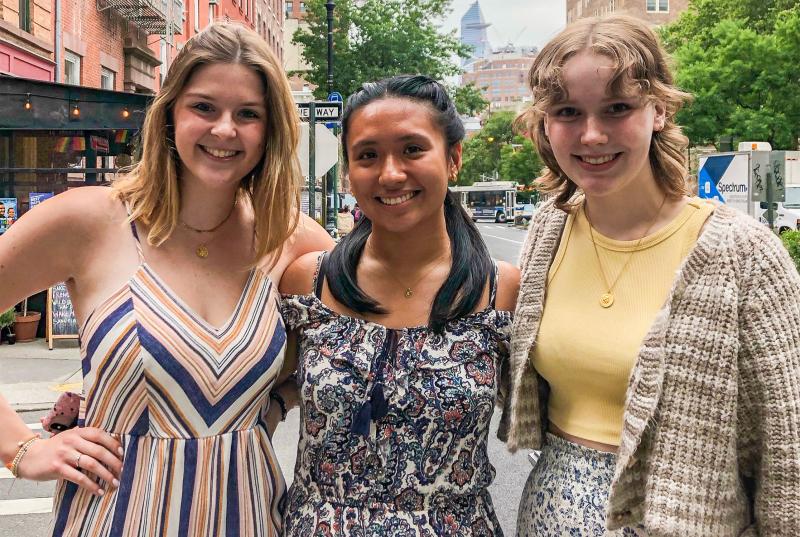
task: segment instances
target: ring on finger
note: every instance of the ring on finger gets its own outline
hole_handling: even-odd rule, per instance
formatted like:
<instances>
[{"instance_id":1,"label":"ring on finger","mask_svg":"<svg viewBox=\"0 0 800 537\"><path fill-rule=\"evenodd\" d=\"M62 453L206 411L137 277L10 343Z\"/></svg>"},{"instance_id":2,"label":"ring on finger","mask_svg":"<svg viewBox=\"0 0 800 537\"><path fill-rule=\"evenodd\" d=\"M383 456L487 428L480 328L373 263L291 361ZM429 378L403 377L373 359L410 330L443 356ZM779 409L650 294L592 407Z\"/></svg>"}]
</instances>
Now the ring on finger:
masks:
<instances>
[{"instance_id":1,"label":"ring on finger","mask_svg":"<svg viewBox=\"0 0 800 537\"><path fill-rule=\"evenodd\" d=\"M83 454L82 453L78 453L76 457L75 456L74 466L79 469L81 468L80 465L80 460Z\"/></svg>"}]
</instances>

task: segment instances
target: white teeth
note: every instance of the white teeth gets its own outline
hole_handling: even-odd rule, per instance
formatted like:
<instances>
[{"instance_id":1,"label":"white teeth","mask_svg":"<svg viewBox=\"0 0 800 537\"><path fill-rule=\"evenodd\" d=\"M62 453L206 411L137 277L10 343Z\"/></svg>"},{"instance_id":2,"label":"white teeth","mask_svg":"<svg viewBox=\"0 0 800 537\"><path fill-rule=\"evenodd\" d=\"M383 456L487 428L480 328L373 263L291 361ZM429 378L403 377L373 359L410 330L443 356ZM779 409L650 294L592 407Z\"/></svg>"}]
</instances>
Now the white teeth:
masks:
<instances>
[{"instance_id":1,"label":"white teeth","mask_svg":"<svg viewBox=\"0 0 800 537\"><path fill-rule=\"evenodd\" d=\"M616 155L613 154L597 157L581 156L580 158L585 162L595 165L603 164L610 161L614 159Z\"/></svg>"},{"instance_id":2,"label":"white teeth","mask_svg":"<svg viewBox=\"0 0 800 537\"><path fill-rule=\"evenodd\" d=\"M415 193L411 192L403 196L392 198L387 198L383 197L379 198L382 203L388 205L396 205L404 202L414 197Z\"/></svg>"},{"instance_id":3,"label":"white teeth","mask_svg":"<svg viewBox=\"0 0 800 537\"><path fill-rule=\"evenodd\" d=\"M213 156L220 158L224 158L233 156L238 152L236 151L223 150L211 148L204 146L202 146L204 150Z\"/></svg>"}]
</instances>

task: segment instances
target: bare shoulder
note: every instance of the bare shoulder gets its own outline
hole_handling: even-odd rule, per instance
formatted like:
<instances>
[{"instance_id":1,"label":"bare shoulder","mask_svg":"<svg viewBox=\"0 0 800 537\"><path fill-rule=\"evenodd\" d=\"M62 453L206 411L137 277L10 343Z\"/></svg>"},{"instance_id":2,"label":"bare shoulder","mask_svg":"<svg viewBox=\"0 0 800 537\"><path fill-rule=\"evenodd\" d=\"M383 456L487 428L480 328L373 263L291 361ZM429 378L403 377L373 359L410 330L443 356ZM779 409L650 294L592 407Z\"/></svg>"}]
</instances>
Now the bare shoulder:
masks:
<instances>
[{"instance_id":1,"label":"bare shoulder","mask_svg":"<svg viewBox=\"0 0 800 537\"><path fill-rule=\"evenodd\" d=\"M297 227L290 240L288 249L292 257L289 262L309 252L314 252L333 249L335 243L329 234L315 221L305 214L301 214Z\"/></svg>"},{"instance_id":2,"label":"bare shoulder","mask_svg":"<svg viewBox=\"0 0 800 537\"><path fill-rule=\"evenodd\" d=\"M9 231L14 231L9 236L18 237L23 243L33 241L46 249L55 248L55 252L61 247L71 251L76 242L80 244L82 251L86 251L94 239L111 228L110 222L123 222L126 217L126 213L122 204L113 194L109 187L82 187L64 192L45 201L23 215Z\"/></svg>"},{"instance_id":3,"label":"bare shoulder","mask_svg":"<svg viewBox=\"0 0 800 537\"><path fill-rule=\"evenodd\" d=\"M121 203L114 195L109 187L87 186L66 191L45 201L24 215L30 220L45 223L55 221L60 225L65 225L67 229L77 226L85 226L92 227L97 224L110 220L118 219L120 215L124 216L125 212Z\"/></svg>"},{"instance_id":4,"label":"bare shoulder","mask_svg":"<svg viewBox=\"0 0 800 537\"><path fill-rule=\"evenodd\" d=\"M115 200L110 189L101 187L83 187L57 195L25 213L0 239L0 295L3 299L1 306L6 305L60 281L74 280L85 274L88 267L103 263L97 256L103 245L108 244L114 228L109 222L124 222L125 212L120 202Z\"/></svg>"},{"instance_id":5,"label":"bare shoulder","mask_svg":"<svg viewBox=\"0 0 800 537\"><path fill-rule=\"evenodd\" d=\"M520 283L520 272L518 268L509 263L502 261L497 261L498 271L498 275L496 303L496 309L503 311L514 311L516 304Z\"/></svg>"},{"instance_id":6,"label":"bare shoulder","mask_svg":"<svg viewBox=\"0 0 800 537\"><path fill-rule=\"evenodd\" d=\"M318 259L322 252L320 251L315 251L306 253L294 259L284 272L280 280L279 289L282 294L306 294L312 291L313 280L317 267Z\"/></svg>"}]
</instances>

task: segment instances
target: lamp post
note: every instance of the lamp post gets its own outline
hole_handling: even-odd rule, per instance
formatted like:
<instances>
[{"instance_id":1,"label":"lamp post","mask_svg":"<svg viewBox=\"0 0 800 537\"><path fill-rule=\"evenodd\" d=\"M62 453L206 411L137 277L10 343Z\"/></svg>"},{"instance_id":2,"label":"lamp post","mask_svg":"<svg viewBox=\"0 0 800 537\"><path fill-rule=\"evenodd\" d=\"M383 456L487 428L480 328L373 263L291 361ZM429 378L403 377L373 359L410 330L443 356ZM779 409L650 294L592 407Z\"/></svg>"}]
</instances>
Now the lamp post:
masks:
<instances>
[{"instance_id":1,"label":"lamp post","mask_svg":"<svg viewBox=\"0 0 800 537\"><path fill-rule=\"evenodd\" d=\"M325 5L327 13L327 89L329 94L333 92L333 13L335 6L335 2L332 0L328 0Z\"/></svg>"},{"instance_id":2,"label":"lamp post","mask_svg":"<svg viewBox=\"0 0 800 537\"><path fill-rule=\"evenodd\" d=\"M326 208L325 229L331 236L335 236L337 232L337 214L338 206L337 183L338 163L327 174L325 185L325 196L327 201ZM327 89L329 97L333 92L333 14L336 3L332 0L328 0L325 4L327 15ZM334 128L334 134L338 135L338 128Z\"/></svg>"}]
</instances>

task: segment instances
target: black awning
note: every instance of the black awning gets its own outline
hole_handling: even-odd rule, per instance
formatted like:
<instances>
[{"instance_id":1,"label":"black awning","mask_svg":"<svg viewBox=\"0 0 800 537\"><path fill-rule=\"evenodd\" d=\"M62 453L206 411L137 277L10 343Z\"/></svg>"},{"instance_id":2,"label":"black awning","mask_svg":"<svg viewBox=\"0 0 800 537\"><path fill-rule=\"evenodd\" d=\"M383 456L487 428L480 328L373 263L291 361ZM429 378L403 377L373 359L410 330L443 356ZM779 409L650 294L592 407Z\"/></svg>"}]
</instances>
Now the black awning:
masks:
<instances>
[{"instance_id":1,"label":"black awning","mask_svg":"<svg viewBox=\"0 0 800 537\"><path fill-rule=\"evenodd\" d=\"M149 95L121 92L5 76L0 76L0 130L115 130L128 129L139 130L142 126L146 109L153 97Z\"/></svg>"}]
</instances>

